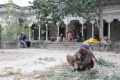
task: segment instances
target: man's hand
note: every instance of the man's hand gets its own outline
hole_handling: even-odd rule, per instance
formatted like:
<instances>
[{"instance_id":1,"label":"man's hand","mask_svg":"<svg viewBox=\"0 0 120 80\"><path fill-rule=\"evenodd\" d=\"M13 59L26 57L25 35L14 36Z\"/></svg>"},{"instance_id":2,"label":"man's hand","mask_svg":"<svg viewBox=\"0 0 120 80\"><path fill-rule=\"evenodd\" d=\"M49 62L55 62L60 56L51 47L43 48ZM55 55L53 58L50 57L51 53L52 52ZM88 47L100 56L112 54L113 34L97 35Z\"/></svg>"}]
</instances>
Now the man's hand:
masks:
<instances>
[{"instance_id":1,"label":"man's hand","mask_svg":"<svg viewBox=\"0 0 120 80\"><path fill-rule=\"evenodd\" d=\"M74 64L74 69L78 69L78 65L76 61Z\"/></svg>"},{"instance_id":2,"label":"man's hand","mask_svg":"<svg viewBox=\"0 0 120 80\"><path fill-rule=\"evenodd\" d=\"M91 69L96 69L97 65L97 63L95 59L93 58L92 57L93 63L93 68Z\"/></svg>"}]
</instances>

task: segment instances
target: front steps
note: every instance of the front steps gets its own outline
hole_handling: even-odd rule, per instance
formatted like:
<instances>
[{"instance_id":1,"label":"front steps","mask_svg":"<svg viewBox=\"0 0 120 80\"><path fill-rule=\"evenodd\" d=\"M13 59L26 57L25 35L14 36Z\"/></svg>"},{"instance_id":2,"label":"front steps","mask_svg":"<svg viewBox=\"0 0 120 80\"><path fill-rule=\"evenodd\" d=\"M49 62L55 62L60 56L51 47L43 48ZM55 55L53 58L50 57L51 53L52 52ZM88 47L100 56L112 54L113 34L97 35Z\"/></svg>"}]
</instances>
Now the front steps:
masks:
<instances>
[{"instance_id":1,"label":"front steps","mask_svg":"<svg viewBox=\"0 0 120 80\"><path fill-rule=\"evenodd\" d=\"M46 49L53 49L66 50L77 50L79 47L80 49L80 47L82 44L82 42L44 42L43 48ZM91 46L92 47L94 48L92 49L97 51L99 47L98 44L96 44L92 43Z\"/></svg>"},{"instance_id":2,"label":"front steps","mask_svg":"<svg viewBox=\"0 0 120 80\"><path fill-rule=\"evenodd\" d=\"M45 44L44 42L44 47L42 48L49 49L53 49L66 50L70 50L79 48L82 43L83 42L46 42Z\"/></svg>"}]
</instances>

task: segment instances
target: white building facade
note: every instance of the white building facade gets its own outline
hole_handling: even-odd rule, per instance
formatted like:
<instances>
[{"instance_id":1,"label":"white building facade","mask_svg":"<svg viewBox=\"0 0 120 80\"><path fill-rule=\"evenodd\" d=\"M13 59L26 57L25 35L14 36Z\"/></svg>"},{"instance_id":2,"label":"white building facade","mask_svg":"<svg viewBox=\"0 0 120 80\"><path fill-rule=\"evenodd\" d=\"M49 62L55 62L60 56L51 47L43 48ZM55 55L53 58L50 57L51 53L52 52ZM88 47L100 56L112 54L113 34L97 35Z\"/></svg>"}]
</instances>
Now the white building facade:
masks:
<instances>
[{"instance_id":1,"label":"white building facade","mask_svg":"<svg viewBox=\"0 0 120 80\"><path fill-rule=\"evenodd\" d=\"M33 40L42 40L42 39L46 41L49 41L50 40L50 36L53 34L54 34L56 38L56 40L58 35L63 34L66 38L67 40L67 36L66 34L68 30L69 27L71 27L73 31L73 39L74 39L79 36L79 35L84 37L85 40L91 38L99 39L99 31L96 25L95 26L95 21L87 21L82 17L80 17L76 15L72 15L70 14L65 17L64 18L63 20L66 26L65 27L57 26L47 25L46 30L46 32L42 30L40 26L35 24L37 21L36 17L37 15L35 11L33 10L27 10L24 12L24 16L27 20L31 20L31 22L32 23L28 24L29 29L29 33L28 36L30 41ZM108 36L109 40L111 38L117 39L116 40L120 38L119 34L120 34L120 5L116 5L118 6L111 6L104 8L103 13L104 27L104 31L103 29L104 36ZM6 8L3 3L3 5L0 5L0 9L1 13L0 14L2 14L6 13ZM16 6L15 10L17 11L15 12L20 12L20 7L16 5L14 6ZM0 25L2 26L5 25L1 23ZM34 28L34 26L37 26L37 28Z\"/></svg>"}]
</instances>

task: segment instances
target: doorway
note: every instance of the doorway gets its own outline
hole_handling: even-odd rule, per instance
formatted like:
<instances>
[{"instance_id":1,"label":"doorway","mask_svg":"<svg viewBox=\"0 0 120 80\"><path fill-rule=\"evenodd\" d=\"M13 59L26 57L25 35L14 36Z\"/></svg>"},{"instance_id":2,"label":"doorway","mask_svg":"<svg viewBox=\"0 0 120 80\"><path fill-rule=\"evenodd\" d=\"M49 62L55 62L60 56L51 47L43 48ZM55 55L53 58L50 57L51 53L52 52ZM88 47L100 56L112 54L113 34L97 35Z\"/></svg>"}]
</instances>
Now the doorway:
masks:
<instances>
[{"instance_id":1,"label":"doorway","mask_svg":"<svg viewBox=\"0 0 120 80\"><path fill-rule=\"evenodd\" d=\"M65 35L65 27L59 27L59 35L62 34L63 34L64 37Z\"/></svg>"},{"instance_id":2,"label":"doorway","mask_svg":"<svg viewBox=\"0 0 120 80\"><path fill-rule=\"evenodd\" d=\"M108 36L108 23L106 22L104 23L103 34L104 36Z\"/></svg>"}]
</instances>

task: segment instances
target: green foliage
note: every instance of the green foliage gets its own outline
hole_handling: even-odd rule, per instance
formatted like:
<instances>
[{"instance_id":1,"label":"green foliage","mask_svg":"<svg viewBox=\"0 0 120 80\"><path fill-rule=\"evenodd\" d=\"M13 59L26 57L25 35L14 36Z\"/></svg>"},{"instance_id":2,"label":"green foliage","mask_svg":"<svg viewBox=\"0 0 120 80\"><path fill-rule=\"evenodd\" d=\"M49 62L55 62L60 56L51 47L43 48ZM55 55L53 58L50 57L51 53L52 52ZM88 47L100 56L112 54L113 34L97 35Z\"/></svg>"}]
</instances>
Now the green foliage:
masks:
<instances>
[{"instance_id":1,"label":"green foliage","mask_svg":"<svg viewBox=\"0 0 120 80\"><path fill-rule=\"evenodd\" d=\"M101 80L111 80L111 77L107 75L108 76L105 75L101 77Z\"/></svg>"},{"instance_id":2,"label":"green foliage","mask_svg":"<svg viewBox=\"0 0 120 80\"><path fill-rule=\"evenodd\" d=\"M69 80L74 79L72 80L76 79L74 80L80 80L78 79L84 80L97 79L98 77L97 73L99 72L97 72L93 74L93 71L90 71L86 73L87 72L74 72L68 69L65 69L64 66L62 67L58 68L60 69L54 68L56 69L50 69L50 72L49 70L45 73L48 73L44 75L46 75L47 78L48 76L48 80ZM96 69L96 71L97 71L97 70Z\"/></svg>"},{"instance_id":3,"label":"green foliage","mask_svg":"<svg viewBox=\"0 0 120 80\"><path fill-rule=\"evenodd\" d=\"M102 11L99 11L100 6L106 6L110 5L111 1L114 3L114 0L34 0L32 4L33 4L33 5L32 9L33 7L34 11L35 9L38 15L37 17L38 21L38 24L42 26L40 27L44 27L47 25L44 25L49 23L50 20L54 26L55 24L56 26L56 23L60 22L61 25L63 23L61 23L63 18L69 14L74 14L76 13L80 18L81 16L87 20L91 20L95 19L95 16L98 16L99 18L98 13L99 15L103 13ZM103 26L101 23L102 20L101 19L100 21L97 25L98 27L102 26L100 27L104 27ZM103 32L100 30L101 32L100 37L103 37ZM101 29L103 28L99 28L100 29ZM100 18L102 19L102 17ZM64 26L63 24L62 26ZM120 4L120 1L119 2Z\"/></svg>"},{"instance_id":4,"label":"green foliage","mask_svg":"<svg viewBox=\"0 0 120 80\"><path fill-rule=\"evenodd\" d=\"M54 2L49 2L49 0L34 0L33 3L34 6L32 7L35 11L36 9L36 11L38 15L36 18L38 19L38 24L42 25L40 26L42 27L46 26L46 23L47 25L50 21L53 25L57 25L55 24L59 21L58 20L60 21L60 16L57 6Z\"/></svg>"},{"instance_id":5,"label":"green foliage","mask_svg":"<svg viewBox=\"0 0 120 80\"><path fill-rule=\"evenodd\" d=\"M70 69L70 65L66 64L68 63L63 62L62 64L56 65L52 67L47 69L48 70L42 71L41 70L34 73L33 71L32 75L28 74L30 75L24 78L27 79L29 79L31 77L32 79L32 77L37 80L37 79L40 80L120 80L120 72L115 70L119 70L117 69L109 68L109 69L104 71L104 69L105 67L108 68L108 66L102 67L100 66L99 70L97 67L97 69L93 69L86 71L82 70L84 71L73 71ZM38 75L37 76L39 77L34 78L34 76ZM45 58L40 58L40 60L44 59ZM21 75L25 76L24 74ZM21 79L23 79L22 77Z\"/></svg>"},{"instance_id":6,"label":"green foliage","mask_svg":"<svg viewBox=\"0 0 120 80\"><path fill-rule=\"evenodd\" d=\"M33 9L35 9L38 15L37 18L39 21L39 25L40 23L43 27L43 24L45 27L44 23L45 25L48 20L53 21L54 24L62 19L59 19L64 16L69 14L69 13L73 14L76 13L80 16L83 16L78 14L78 13L83 14L84 14L84 17L85 15L87 19L91 18L97 14L98 14L98 11L97 11L99 7L100 2L102 6L107 6L111 4L111 2L111 0L34 0L32 4L33 4ZM47 20L48 15L49 16L51 16L51 19L48 18ZM112 1L114 4L115 2L116 1ZM43 21L40 21L41 20Z\"/></svg>"},{"instance_id":7,"label":"green foliage","mask_svg":"<svg viewBox=\"0 0 120 80\"><path fill-rule=\"evenodd\" d=\"M70 11L66 11L69 12L66 14L71 13L72 10L72 13L76 13L75 12L70 6L70 5L67 4L70 3L78 12L83 14L84 12L84 14L87 18L91 17L91 14L92 16L94 12L95 14L98 7L95 6L99 3L98 2L97 0L68 0L67 2L69 3L66 3L66 7L63 9L67 9ZM71 10L69 10L70 8ZM73 3L75 4L72 4Z\"/></svg>"},{"instance_id":8,"label":"green foliage","mask_svg":"<svg viewBox=\"0 0 120 80\"><path fill-rule=\"evenodd\" d=\"M99 77L98 72L98 70L96 68L95 70L91 70L86 73L87 72L82 73L80 76L80 78L82 78L86 80L91 79L97 79Z\"/></svg>"},{"instance_id":9,"label":"green foliage","mask_svg":"<svg viewBox=\"0 0 120 80\"><path fill-rule=\"evenodd\" d=\"M118 72L110 74L106 74L102 73L105 71L102 71L103 68L102 67L100 68L101 70L95 69L92 69L88 71L77 71L79 72L71 71L67 66L69 65L60 65L62 66L57 66L52 69L51 68L47 70L45 74L43 75L46 75L47 79L48 80L95 80L99 79L100 80L120 80L119 74L116 73ZM109 70L110 72L110 69Z\"/></svg>"},{"instance_id":10,"label":"green foliage","mask_svg":"<svg viewBox=\"0 0 120 80\"><path fill-rule=\"evenodd\" d=\"M3 24L2 27L1 31L2 29L2 41L15 42L17 39L18 34L22 32L25 32L23 33L28 34L28 28L27 24L30 23L30 20L28 20L24 19L23 15L21 13L17 12L13 9L15 9L15 6L12 2L12 0L9 1L11 2L5 5L7 10L7 13L1 14L0 15L1 20L0 20ZM22 13L24 11L26 10L23 8L20 9ZM19 21L18 19L19 17Z\"/></svg>"},{"instance_id":11,"label":"green foliage","mask_svg":"<svg viewBox=\"0 0 120 80\"><path fill-rule=\"evenodd\" d=\"M48 71L44 74L49 78L52 78L54 75L54 71L50 70L52 71Z\"/></svg>"},{"instance_id":12,"label":"green foliage","mask_svg":"<svg viewBox=\"0 0 120 80\"><path fill-rule=\"evenodd\" d=\"M104 66L114 66L114 63L107 61L102 58L99 58L97 61L98 64Z\"/></svg>"}]
</instances>

